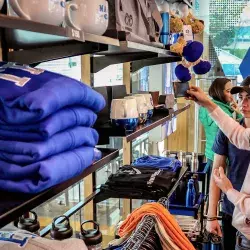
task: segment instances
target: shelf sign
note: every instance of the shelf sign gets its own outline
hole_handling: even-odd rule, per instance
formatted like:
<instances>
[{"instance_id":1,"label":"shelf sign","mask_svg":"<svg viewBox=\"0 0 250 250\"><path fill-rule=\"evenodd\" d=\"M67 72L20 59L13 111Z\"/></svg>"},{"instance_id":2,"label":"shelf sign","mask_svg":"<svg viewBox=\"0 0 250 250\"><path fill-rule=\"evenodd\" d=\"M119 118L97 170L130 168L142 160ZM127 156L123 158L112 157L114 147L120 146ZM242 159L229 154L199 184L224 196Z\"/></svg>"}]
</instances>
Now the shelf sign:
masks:
<instances>
[{"instance_id":1,"label":"shelf sign","mask_svg":"<svg viewBox=\"0 0 250 250\"><path fill-rule=\"evenodd\" d=\"M184 25L183 28L184 39L187 41L193 41L193 34L191 25Z\"/></svg>"},{"instance_id":2,"label":"shelf sign","mask_svg":"<svg viewBox=\"0 0 250 250\"><path fill-rule=\"evenodd\" d=\"M84 36L84 32L82 31L78 31L80 30L73 29L69 27L66 28L66 33L68 37L73 39L76 40L84 42L85 40Z\"/></svg>"}]
</instances>

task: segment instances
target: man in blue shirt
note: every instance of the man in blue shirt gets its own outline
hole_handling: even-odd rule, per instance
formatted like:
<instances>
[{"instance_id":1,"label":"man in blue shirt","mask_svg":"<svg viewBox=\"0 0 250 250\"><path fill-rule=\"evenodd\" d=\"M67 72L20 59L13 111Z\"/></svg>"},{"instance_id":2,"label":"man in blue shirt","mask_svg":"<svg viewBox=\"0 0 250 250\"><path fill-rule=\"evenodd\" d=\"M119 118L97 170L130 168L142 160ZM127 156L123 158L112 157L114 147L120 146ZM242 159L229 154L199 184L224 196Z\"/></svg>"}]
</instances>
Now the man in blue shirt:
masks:
<instances>
[{"instance_id":1,"label":"man in blue shirt","mask_svg":"<svg viewBox=\"0 0 250 250\"><path fill-rule=\"evenodd\" d=\"M215 154L213 168L217 168L221 166L227 169L227 175L236 190L240 191L250 162L250 155L249 151L239 149L233 145L221 131L219 131L216 138L213 146L213 150ZM236 229L232 225L232 217L234 206L225 196L223 199L222 212L223 210L222 220L223 242L225 250L231 250L235 249L236 237ZM211 177L209 199L208 221L206 227L208 231L218 235L222 236L222 234L219 223L215 217L217 216L217 208L218 202L220 198L220 191ZM239 103L240 109L244 117L240 122L244 126L250 128L250 91L249 82L245 80L245 86L239 87L234 87L231 91L232 94L239 93Z\"/></svg>"}]
</instances>

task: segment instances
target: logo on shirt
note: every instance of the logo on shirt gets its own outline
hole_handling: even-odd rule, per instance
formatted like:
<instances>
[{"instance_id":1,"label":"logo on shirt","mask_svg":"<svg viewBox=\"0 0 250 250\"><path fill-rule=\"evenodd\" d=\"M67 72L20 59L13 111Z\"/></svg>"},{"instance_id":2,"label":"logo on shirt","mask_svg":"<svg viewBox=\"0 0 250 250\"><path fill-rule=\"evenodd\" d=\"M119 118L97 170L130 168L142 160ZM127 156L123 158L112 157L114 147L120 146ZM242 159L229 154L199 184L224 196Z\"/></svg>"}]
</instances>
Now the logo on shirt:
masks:
<instances>
[{"instance_id":1,"label":"logo on shirt","mask_svg":"<svg viewBox=\"0 0 250 250\"><path fill-rule=\"evenodd\" d=\"M12 82L17 86L22 87L26 85L31 79L32 78L24 77L18 77L13 75L7 74L0 74L0 79L6 80Z\"/></svg>"},{"instance_id":2,"label":"logo on shirt","mask_svg":"<svg viewBox=\"0 0 250 250\"><path fill-rule=\"evenodd\" d=\"M137 169L133 168L132 169L121 171L124 173L126 173L130 175L136 175L134 174L138 175L142 173Z\"/></svg>"},{"instance_id":3,"label":"logo on shirt","mask_svg":"<svg viewBox=\"0 0 250 250\"><path fill-rule=\"evenodd\" d=\"M154 183L156 176L157 176L163 171L160 169L153 174L151 176L148 182L147 183L148 186L150 186Z\"/></svg>"}]
</instances>

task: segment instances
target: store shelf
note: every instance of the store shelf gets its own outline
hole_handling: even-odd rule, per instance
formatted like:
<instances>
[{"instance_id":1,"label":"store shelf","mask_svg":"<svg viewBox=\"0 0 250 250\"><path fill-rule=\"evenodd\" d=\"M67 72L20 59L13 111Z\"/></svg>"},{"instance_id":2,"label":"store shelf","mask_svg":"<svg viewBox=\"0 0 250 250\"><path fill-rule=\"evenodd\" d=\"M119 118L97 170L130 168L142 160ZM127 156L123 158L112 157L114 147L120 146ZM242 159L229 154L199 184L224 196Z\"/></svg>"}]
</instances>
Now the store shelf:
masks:
<instances>
[{"instance_id":1,"label":"store shelf","mask_svg":"<svg viewBox=\"0 0 250 250\"><path fill-rule=\"evenodd\" d=\"M188 0L166 0L170 3L175 3L176 2L183 3L187 4L189 8L193 8L193 7L190 1Z\"/></svg>"},{"instance_id":2,"label":"store shelf","mask_svg":"<svg viewBox=\"0 0 250 250\"><path fill-rule=\"evenodd\" d=\"M153 129L165 123L170 120L174 117L181 113L190 108L190 104L177 104L175 108L176 109L171 109L169 110L169 114L163 114L165 113L160 114L156 114L145 124L137 126L137 128L133 131L125 131L124 129L112 127L109 122L101 126L96 128L100 136L100 141L103 142L107 142L108 139L109 141L109 137L126 137L127 142L129 142L137 138L143 134L148 132Z\"/></svg>"},{"instance_id":3,"label":"store shelf","mask_svg":"<svg viewBox=\"0 0 250 250\"><path fill-rule=\"evenodd\" d=\"M63 191L77 183L90 174L101 168L119 155L119 151L114 149L99 149L102 151L103 155L102 159L101 159L88 168L80 175L71 179L60 184L50 188L41 193L33 195L27 195L19 193L14 193L0 192L0 228L4 226L13 221L23 214L29 211L47 201L52 198L54 198L62 193Z\"/></svg>"},{"instance_id":4,"label":"store shelf","mask_svg":"<svg viewBox=\"0 0 250 250\"><path fill-rule=\"evenodd\" d=\"M6 15L0 14L0 27L5 29L4 36L6 40L3 44L4 53L3 54L3 59L7 61L13 61L24 64L38 64L42 62L63 58L87 54L98 55L101 57L93 57L92 62L93 70L93 74L110 65L118 63L131 62L141 60L145 60L149 58L156 58L152 61L144 61L145 65L152 65L172 62L181 60L180 57L163 48L163 44L159 43L151 43L145 44L126 41L119 41L118 39L81 32L68 27L60 27L36 22L15 17L11 17Z\"/></svg>"},{"instance_id":5,"label":"store shelf","mask_svg":"<svg viewBox=\"0 0 250 250\"><path fill-rule=\"evenodd\" d=\"M200 209L201 209L204 204L204 201L205 195L201 193L200 192L196 205L192 207L187 207L183 205L170 204L169 207L170 213L174 215L181 215L188 216L192 216L196 218L197 218L199 210Z\"/></svg>"}]
</instances>

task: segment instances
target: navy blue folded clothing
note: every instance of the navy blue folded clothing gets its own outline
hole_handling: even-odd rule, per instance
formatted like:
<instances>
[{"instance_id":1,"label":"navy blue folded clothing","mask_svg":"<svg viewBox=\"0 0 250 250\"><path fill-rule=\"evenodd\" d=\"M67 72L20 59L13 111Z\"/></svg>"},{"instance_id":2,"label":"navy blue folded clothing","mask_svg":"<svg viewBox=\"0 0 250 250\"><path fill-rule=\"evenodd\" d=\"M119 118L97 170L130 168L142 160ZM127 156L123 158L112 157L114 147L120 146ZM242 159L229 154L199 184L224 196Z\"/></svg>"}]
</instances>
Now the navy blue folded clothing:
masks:
<instances>
[{"instance_id":1,"label":"navy blue folded clothing","mask_svg":"<svg viewBox=\"0 0 250 250\"><path fill-rule=\"evenodd\" d=\"M138 167L156 167L161 169L170 170L176 172L181 168L181 162L178 160L171 158L156 156L148 155L150 156L144 156L134 161L132 165Z\"/></svg>"},{"instance_id":2,"label":"navy blue folded clothing","mask_svg":"<svg viewBox=\"0 0 250 250\"><path fill-rule=\"evenodd\" d=\"M0 67L0 124L28 124L37 122L63 108L69 106L76 105L80 105L88 108L95 112L99 112L106 105L103 96L88 86L74 79L55 73L37 69L33 69L27 66L19 66L10 63L6 64L2 63Z\"/></svg>"},{"instance_id":3,"label":"navy blue folded clothing","mask_svg":"<svg viewBox=\"0 0 250 250\"><path fill-rule=\"evenodd\" d=\"M45 141L34 142L30 142L8 141L0 140L0 160L15 163L22 165L30 164L35 162L40 161L46 158L63 152L77 148L81 146L90 146L95 147L98 141L99 136L95 129L84 127L76 127L56 134L49 139Z\"/></svg>"},{"instance_id":4,"label":"navy blue folded clothing","mask_svg":"<svg viewBox=\"0 0 250 250\"><path fill-rule=\"evenodd\" d=\"M45 160L32 164L24 166L13 164L8 163L4 161L0 161L0 190L12 192L33 193L37 193L42 191L50 187L60 183L78 175L85 169L91 165L95 159L94 147L79 147L79 148L56 155L49 158Z\"/></svg>"},{"instance_id":5,"label":"navy blue folded clothing","mask_svg":"<svg viewBox=\"0 0 250 250\"><path fill-rule=\"evenodd\" d=\"M77 126L82 126L89 127L93 126L96 120L97 116L94 112L86 108L79 106L72 106L67 108L62 109L39 122L34 124L22 125L0 125L0 139L3 140L33 141L38 141L45 140L49 138L55 134L66 129Z\"/></svg>"}]
</instances>

